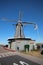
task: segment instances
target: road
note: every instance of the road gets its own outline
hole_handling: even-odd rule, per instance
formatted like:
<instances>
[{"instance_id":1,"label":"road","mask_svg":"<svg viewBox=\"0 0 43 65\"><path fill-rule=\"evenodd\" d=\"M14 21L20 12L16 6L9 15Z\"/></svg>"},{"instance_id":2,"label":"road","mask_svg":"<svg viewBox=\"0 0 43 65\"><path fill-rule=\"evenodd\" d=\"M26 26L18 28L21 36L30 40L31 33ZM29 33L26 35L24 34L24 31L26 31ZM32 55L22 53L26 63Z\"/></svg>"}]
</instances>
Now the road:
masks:
<instances>
[{"instance_id":1,"label":"road","mask_svg":"<svg viewBox=\"0 0 43 65\"><path fill-rule=\"evenodd\" d=\"M14 56L3 57L3 58L0 58L0 63L1 63L1 65L13 65L13 63L16 63L16 64L14 64L14 65L40 65L36 63L29 60L28 60L18 55L14 55ZM22 64L24 62L24 64ZM22 63L21 63L22 62ZM27 64L26 64L27 63Z\"/></svg>"},{"instance_id":2,"label":"road","mask_svg":"<svg viewBox=\"0 0 43 65\"><path fill-rule=\"evenodd\" d=\"M32 56L23 54L19 52L12 52L4 49L3 46L0 46L0 65L37 65L41 64L39 65L43 65L43 60L41 59L36 58ZM28 59L28 60L27 61L27 59ZM15 64L15 63L16 63L17 64ZM23 63L24 63L25 64L23 64ZM38 63L38 64L37 64L37 63Z\"/></svg>"}]
</instances>

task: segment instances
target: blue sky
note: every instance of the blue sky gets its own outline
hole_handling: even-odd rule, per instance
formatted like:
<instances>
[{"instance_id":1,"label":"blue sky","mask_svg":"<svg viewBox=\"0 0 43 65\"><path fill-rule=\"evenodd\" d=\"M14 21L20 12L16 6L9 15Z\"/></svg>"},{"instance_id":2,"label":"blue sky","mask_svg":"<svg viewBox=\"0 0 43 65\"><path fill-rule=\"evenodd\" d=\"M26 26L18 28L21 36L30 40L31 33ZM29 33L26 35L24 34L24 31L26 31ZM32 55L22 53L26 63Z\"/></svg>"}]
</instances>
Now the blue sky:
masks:
<instances>
[{"instance_id":1,"label":"blue sky","mask_svg":"<svg viewBox=\"0 0 43 65\"><path fill-rule=\"evenodd\" d=\"M9 19L18 20L19 11L23 12L22 13L22 21L30 22L34 22L38 25L38 29L36 30L34 30L34 26L30 25L25 26L23 27L25 36L26 37L32 38L32 39L37 41L35 42L43 42L43 0L0 0L0 18L5 18ZM16 26L12 26L12 24L16 23L14 22L9 22L0 20L0 44L7 44L8 43L7 39L8 41L8 38L13 38L15 34L15 30Z\"/></svg>"}]
</instances>

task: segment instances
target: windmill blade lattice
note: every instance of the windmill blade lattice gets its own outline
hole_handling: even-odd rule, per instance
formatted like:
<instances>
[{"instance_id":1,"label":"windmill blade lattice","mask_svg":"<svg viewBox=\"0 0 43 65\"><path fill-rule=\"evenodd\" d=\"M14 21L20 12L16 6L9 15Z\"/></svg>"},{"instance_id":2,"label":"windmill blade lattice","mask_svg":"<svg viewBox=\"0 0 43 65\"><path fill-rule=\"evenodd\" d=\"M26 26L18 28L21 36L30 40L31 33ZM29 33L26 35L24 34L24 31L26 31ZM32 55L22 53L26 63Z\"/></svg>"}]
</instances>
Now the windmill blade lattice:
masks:
<instances>
[{"instance_id":1,"label":"windmill blade lattice","mask_svg":"<svg viewBox=\"0 0 43 65\"><path fill-rule=\"evenodd\" d=\"M36 23L32 22L22 22L23 25L26 25L30 24L34 25L34 26L35 31L38 27Z\"/></svg>"},{"instance_id":2,"label":"windmill blade lattice","mask_svg":"<svg viewBox=\"0 0 43 65\"><path fill-rule=\"evenodd\" d=\"M17 20L15 20L4 18L0 18L0 20L4 21L13 22L17 22Z\"/></svg>"}]
</instances>

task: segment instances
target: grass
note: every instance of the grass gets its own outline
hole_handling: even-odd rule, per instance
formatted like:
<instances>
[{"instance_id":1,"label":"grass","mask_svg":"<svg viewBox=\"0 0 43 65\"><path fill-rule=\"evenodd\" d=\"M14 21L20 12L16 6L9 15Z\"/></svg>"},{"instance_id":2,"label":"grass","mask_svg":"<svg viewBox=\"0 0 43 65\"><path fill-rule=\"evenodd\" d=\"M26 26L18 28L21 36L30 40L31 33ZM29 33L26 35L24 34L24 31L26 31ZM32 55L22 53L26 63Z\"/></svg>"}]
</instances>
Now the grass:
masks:
<instances>
[{"instance_id":1,"label":"grass","mask_svg":"<svg viewBox=\"0 0 43 65\"><path fill-rule=\"evenodd\" d=\"M22 53L33 56L37 57L41 59L43 59L43 54L42 56L40 51L30 51L28 52L22 51Z\"/></svg>"}]
</instances>

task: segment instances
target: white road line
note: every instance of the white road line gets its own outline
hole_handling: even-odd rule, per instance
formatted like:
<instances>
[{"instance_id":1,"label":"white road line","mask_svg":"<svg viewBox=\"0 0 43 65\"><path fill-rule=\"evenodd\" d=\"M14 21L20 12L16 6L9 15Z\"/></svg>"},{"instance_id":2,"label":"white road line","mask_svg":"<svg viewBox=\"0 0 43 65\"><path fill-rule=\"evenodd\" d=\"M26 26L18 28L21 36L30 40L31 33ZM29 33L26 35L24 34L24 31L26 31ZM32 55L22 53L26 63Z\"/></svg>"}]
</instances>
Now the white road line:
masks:
<instances>
[{"instance_id":1,"label":"white road line","mask_svg":"<svg viewBox=\"0 0 43 65\"><path fill-rule=\"evenodd\" d=\"M1 58L4 56L0 55L0 59Z\"/></svg>"},{"instance_id":2,"label":"white road line","mask_svg":"<svg viewBox=\"0 0 43 65\"><path fill-rule=\"evenodd\" d=\"M17 65L19 64L13 63L13 65Z\"/></svg>"},{"instance_id":3,"label":"white road line","mask_svg":"<svg viewBox=\"0 0 43 65\"><path fill-rule=\"evenodd\" d=\"M3 53L1 56L4 57L5 57Z\"/></svg>"},{"instance_id":4,"label":"white road line","mask_svg":"<svg viewBox=\"0 0 43 65\"><path fill-rule=\"evenodd\" d=\"M29 64L23 61L19 61L20 64L23 65L29 65Z\"/></svg>"},{"instance_id":5,"label":"white road line","mask_svg":"<svg viewBox=\"0 0 43 65\"><path fill-rule=\"evenodd\" d=\"M9 53L2 53L0 54L0 58L3 57L5 57L15 55L15 53L11 52L7 52Z\"/></svg>"}]
</instances>

